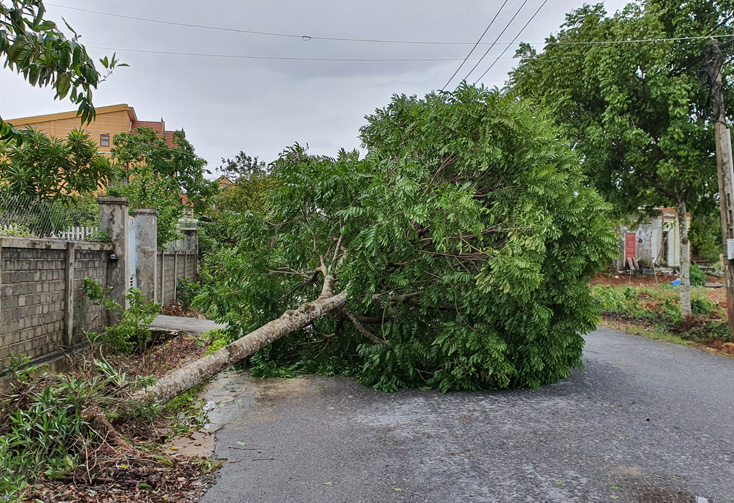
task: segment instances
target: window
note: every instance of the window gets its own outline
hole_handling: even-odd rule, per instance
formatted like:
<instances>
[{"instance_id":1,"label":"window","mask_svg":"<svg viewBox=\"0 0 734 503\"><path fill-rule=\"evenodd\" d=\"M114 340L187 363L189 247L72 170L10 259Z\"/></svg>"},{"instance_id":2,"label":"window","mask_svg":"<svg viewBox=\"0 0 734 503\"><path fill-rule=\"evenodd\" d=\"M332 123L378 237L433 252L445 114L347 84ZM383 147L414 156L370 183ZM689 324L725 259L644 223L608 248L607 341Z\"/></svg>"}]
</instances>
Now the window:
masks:
<instances>
[{"instance_id":1,"label":"window","mask_svg":"<svg viewBox=\"0 0 734 503\"><path fill-rule=\"evenodd\" d=\"M110 134L101 134L100 137L100 146L103 147L109 147L110 145Z\"/></svg>"}]
</instances>

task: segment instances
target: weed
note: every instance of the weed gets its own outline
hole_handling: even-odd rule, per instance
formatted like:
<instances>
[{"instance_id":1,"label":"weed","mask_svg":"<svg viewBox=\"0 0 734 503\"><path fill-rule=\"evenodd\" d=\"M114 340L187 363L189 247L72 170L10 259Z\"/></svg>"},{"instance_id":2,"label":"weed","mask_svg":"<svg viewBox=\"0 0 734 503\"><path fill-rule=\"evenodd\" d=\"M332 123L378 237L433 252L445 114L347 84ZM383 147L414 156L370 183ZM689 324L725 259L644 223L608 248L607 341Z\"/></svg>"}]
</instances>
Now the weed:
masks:
<instances>
[{"instance_id":1,"label":"weed","mask_svg":"<svg viewBox=\"0 0 734 503\"><path fill-rule=\"evenodd\" d=\"M105 345L116 350L126 352L144 352L153 340L149 328L151 322L160 311L160 305L156 303L150 303L139 289L130 289L126 297L130 307L124 311L121 306L109 298L110 289L102 287L97 279L86 278L84 284L84 293L92 301L102 305L120 320L115 326L105 327L103 334L90 333L90 338L98 338Z\"/></svg>"},{"instance_id":2,"label":"weed","mask_svg":"<svg viewBox=\"0 0 734 503\"><path fill-rule=\"evenodd\" d=\"M82 451L92 442L91 431L81 415L86 403L101 390L102 384L99 379L86 380L61 376L55 386L47 384L27 393L13 396L2 403L4 420L0 429L0 466L3 472L0 481L0 496L15 497L21 494L26 485L34 483L40 473L49 479L58 478L74 470L79 463L76 454ZM20 400L17 407L12 407L13 399Z\"/></svg>"}]
</instances>

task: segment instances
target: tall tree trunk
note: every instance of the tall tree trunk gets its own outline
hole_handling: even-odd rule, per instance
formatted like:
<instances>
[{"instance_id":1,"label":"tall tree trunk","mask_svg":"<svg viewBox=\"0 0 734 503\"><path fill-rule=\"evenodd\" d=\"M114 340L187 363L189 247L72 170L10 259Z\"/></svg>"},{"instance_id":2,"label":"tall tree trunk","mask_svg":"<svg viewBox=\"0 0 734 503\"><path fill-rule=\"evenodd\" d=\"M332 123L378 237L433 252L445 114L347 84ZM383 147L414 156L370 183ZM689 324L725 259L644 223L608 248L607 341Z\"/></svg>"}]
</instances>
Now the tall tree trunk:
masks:
<instances>
[{"instance_id":1,"label":"tall tree trunk","mask_svg":"<svg viewBox=\"0 0 734 503\"><path fill-rule=\"evenodd\" d=\"M334 279L327 276L321 296L312 303L305 303L294 311L288 311L279 318L270 322L245 336L217 351L199 360L193 362L166 376L153 385L137 393L134 398L141 401L155 401L165 403L209 378L228 368L282 337L309 324L323 315L346 304L347 296L346 290L334 295L331 291Z\"/></svg>"},{"instance_id":2,"label":"tall tree trunk","mask_svg":"<svg viewBox=\"0 0 734 503\"><path fill-rule=\"evenodd\" d=\"M680 310L682 320L686 320L691 314L690 270L690 246L688 232L688 222L685 201L680 201L677 206L679 230L680 242Z\"/></svg>"}]
</instances>

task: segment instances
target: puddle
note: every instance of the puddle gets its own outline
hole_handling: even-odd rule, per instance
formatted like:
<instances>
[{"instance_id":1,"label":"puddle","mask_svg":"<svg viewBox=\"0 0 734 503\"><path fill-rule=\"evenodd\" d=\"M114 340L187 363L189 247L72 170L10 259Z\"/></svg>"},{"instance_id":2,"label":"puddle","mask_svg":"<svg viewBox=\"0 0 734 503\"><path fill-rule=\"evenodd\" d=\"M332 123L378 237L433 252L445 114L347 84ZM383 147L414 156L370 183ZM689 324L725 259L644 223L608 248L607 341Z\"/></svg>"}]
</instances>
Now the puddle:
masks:
<instances>
[{"instance_id":1,"label":"puddle","mask_svg":"<svg viewBox=\"0 0 734 503\"><path fill-rule=\"evenodd\" d=\"M214 435L204 431L194 431L188 435L181 437L175 439L168 444L168 449L173 452L173 456L187 456L210 457L214 454L215 440Z\"/></svg>"}]
</instances>

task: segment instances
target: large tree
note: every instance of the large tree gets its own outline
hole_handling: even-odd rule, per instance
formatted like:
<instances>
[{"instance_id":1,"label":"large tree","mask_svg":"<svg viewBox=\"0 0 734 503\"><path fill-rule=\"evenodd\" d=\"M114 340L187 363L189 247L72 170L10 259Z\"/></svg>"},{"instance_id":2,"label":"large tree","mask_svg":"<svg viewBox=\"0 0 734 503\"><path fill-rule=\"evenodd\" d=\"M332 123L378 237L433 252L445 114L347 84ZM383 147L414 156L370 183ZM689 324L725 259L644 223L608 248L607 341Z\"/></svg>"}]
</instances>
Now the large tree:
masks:
<instances>
[{"instance_id":1,"label":"large tree","mask_svg":"<svg viewBox=\"0 0 734 503\"><path fill-rule=\"evenodd\" d=\"M85 47L79 43L79 36L67 23L66 27L73 33L73 38L67 38L52 21L45 19L46 12L42 0L0 0L0 55L4 66L21 74L30 85L42 87L51 86L56 92L56 99L69 98L71 102L78 105L78 112L83 122L94 120L95 112L92 103L92 92L109 74L103 76L97 70ZM5 122L0 116L0 140L13 139L20 143L23 138L19 131ZM105 57L99 61L108 73L118 66L128 66L119 63L113 54L111 59Z\"/></svg>"},{"instance_id":2,"label":"large tree","mask_svg":"<svg viewBox=\"0 0 734 503\"><path fill-rule=\"evenodd\" d=\"M279 183L271 188L265 210L250 213L239 228L240 247L232 251L226 264L227 278L216 301L228 315L232 344L164 379L148 390L148 398L165 400L262 348L250 361L260 373L337 372L356 376L362 383L389 391L406 386L428 386L444 390L538 386L568 376L572 368L581 364L582 334L594 328L598 312L589 294L588 279L611 259L615 241L603 213L605 207L595 190L584 187L577 158L538 112L496 91L463 87L453 94L429 94L424 100L397 95L387 107L370 116L361 134L369 155L361 160L357 152L340 152L337 158L310 155L298 145L285 151L272 170Z\"/></svg>"},{"instance_id":3,"label":"large tree","mask_svg":"<svg viewBox=\"0 0 734 503\"><path fill-rule=\"evenodd\" d=\"M734 10L730 0L712 2L707 0L676 1L668 0L645 0L639 4L631 4L609 17L601 4L585 6L568 14L562 31L548 38L543 53L538 53L527 44L518 51L522 61L511 75L511 85L523 98L532 98L550 109L551 116L563 128L582 158L584 171L593 185L614 205L615 213L632 216L641 208L670 205L677 208L680 228L681 286L681 313L684 318L690 315L689 246L687 212L702 204L707 205L717 192L713 126L710 121L709 88L699 78L705 67L707 41L699 38L731 33Z\"/></svg>"},{"instance_id":4,"label":"large tree","mask_svg":"<svg viewBox=\"0 0 734 503\"><path fill-rule=\"evenodd\" d=\"M159 247L177 238L176 224L186 208L190 208L198 216L207 209L207 199L217 192L216 184L204 178L209 172L206 168L206 161L196 155L193 145L187 140L183 131L174 132L170 143L151 128L140 127L134 132L116 134L113 140L112 156L119 183L107 189L110 195L120 195L129 197L131 208L150 208L158 210L158 241Z\"/></svg>"}]
</instances>

